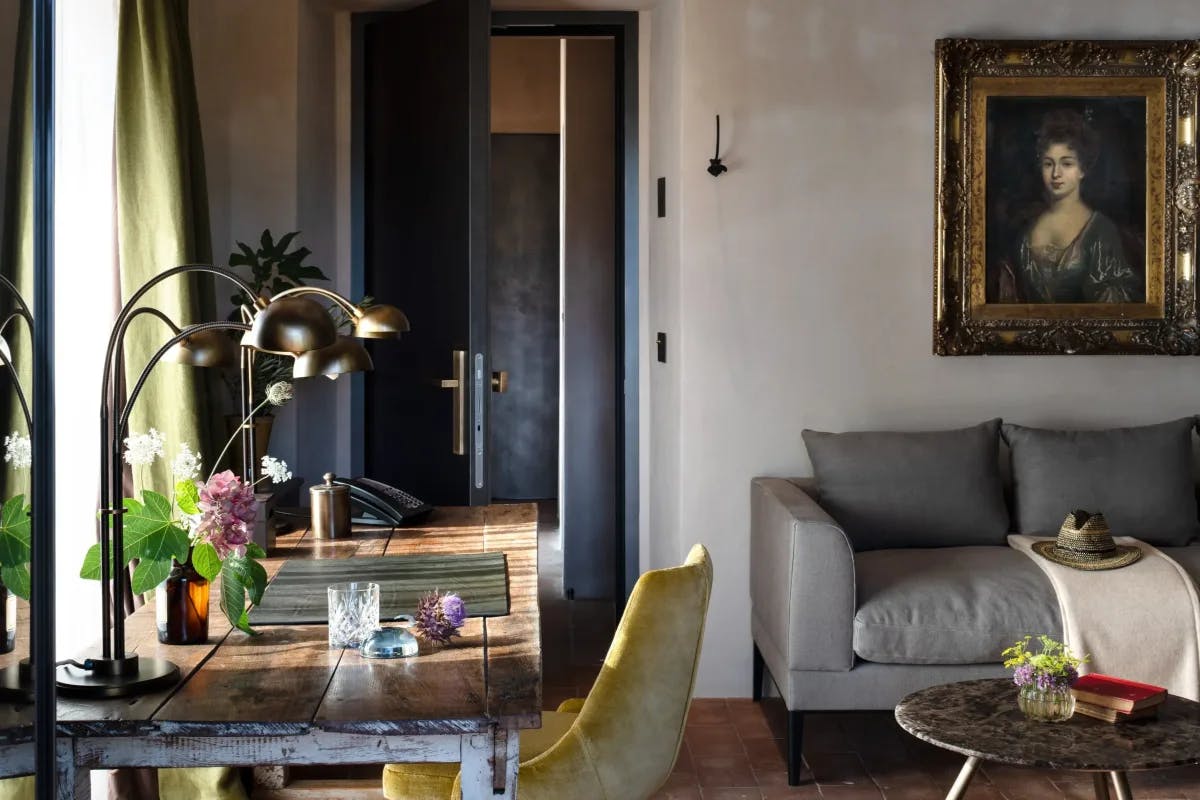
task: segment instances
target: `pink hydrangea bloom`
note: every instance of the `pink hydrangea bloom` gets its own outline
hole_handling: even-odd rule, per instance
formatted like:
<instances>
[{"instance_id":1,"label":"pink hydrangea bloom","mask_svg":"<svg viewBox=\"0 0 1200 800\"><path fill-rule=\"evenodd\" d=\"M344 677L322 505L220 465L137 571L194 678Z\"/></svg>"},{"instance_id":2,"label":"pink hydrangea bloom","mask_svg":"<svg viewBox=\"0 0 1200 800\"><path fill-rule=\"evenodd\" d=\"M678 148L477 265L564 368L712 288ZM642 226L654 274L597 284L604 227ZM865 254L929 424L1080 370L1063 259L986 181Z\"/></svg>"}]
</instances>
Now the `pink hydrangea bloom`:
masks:
<instances>
[{"instance_id":1,"label":"pink hydrangea bloom","mask_svg":"<svg viewBox=\"0 0 1200 800\"><path fill-rule=\"evenodd\" d=\"M232 552L240 556L245 555L246 545L250 540L256 516L256 509L253 487L245 482L231 471L227 470L213 475L206 483L198 482L200 519L195 528L196 541L206 541L213 545L222 560Z\"/></svg>"}]
</instances>

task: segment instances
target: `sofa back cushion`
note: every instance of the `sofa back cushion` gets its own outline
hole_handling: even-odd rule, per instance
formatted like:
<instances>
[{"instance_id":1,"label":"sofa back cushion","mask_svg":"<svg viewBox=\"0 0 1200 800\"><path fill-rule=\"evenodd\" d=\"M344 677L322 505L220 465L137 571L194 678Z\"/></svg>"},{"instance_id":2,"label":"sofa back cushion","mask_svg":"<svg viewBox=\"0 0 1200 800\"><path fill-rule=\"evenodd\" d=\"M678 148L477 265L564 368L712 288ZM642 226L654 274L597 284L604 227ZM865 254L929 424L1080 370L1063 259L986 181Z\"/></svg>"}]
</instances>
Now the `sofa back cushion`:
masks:
<instances>
[{"instance_id":1,"label":"sofa back cushion","mask_svg":"<svg viewBox=\"0 0 1200 800\"><path fill-rule=\"evenodd\" d=\"M1011 450L1016 531L1034 535L1056 535L1067 514L1076 508L1104 514L1114 536L1133 536L1158 546L1182 546L1200 534L1192 464L1192 432L1195 420L1191 417L1151 426L1087 431L1048 430L1005 424L1002 432Z\"/></svg>"},{"instance_id":2,"label":"sofa back cushion","mask_svg":"<svg viewBox=\"0 0 1200 800\"><path fill-rule=\"evenodd\" d=\"M934 432L868 432L826 433L808 430L802 432L814 469L822 506L843 527L856 551L890 548L1004 544L1010 521L1003 496L998 457L1000 420L996 419L965 429Z\"/></svg>"}]
</instances>

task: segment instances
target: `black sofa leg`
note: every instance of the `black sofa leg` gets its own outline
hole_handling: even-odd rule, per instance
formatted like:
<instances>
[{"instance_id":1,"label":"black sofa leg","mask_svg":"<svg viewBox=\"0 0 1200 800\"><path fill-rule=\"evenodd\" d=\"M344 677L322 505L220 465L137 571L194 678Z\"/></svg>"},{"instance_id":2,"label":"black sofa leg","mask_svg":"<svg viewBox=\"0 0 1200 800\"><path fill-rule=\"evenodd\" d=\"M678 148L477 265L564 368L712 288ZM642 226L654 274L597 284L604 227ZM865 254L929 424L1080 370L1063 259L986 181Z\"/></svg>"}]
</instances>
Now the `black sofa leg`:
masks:
<instances>
[{"instance_id":1,"label":"black sofa leg","mask_svg":"<svg viewBox=\"0 0 1200 800\"><path fill-rule=\"evenodd\" d=\"M787 726L787 762L788 786L800 786L800 776L802 765L803 720L804 712L789 710Z\"/></svg>"},{"instance_id":2,"label":"black sofa leg","mask_svg":"<svg viewBox=\"0 0 1200 800\"><path fill-rule=\"evenodd\" d=\"M752 698L754 702L760 702L762 699L762 689L765 666L765 662L759 649L756 643L753 646L753 671Z\"/></svg>"}]
</instances>

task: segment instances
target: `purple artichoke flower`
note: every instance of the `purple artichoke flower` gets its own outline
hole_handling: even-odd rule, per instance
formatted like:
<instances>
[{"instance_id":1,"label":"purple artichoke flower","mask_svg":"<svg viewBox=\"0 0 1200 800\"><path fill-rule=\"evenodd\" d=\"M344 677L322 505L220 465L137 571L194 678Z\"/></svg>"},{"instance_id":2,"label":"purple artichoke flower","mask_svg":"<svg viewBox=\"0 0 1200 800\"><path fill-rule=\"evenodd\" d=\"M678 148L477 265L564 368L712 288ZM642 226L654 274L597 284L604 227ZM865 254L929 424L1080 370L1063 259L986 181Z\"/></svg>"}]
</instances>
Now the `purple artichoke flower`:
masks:
<instances>
[{"instance_id":1,"label":"purple artichoke flower","mask_svg":"<svg viewBox=\"0 0 1200 800\"><path fill-rule=\"evenodd\" d=\"M447 621L456 628L461 628L466 617L466 612L465 605L462 600L458 595L451 593L447 593L442 598L441 604L443 613Z\"/></svg>"},{"instance_id":2,"label":"purple artichoke flower","mask_svg":"<svg viewBox=\"0 0 1200 800\"><path fill-rule=\"evenodd\" d=\"M444 644L449 642L454 636L458 636L466 616L465 604L458 595L451 593L442 594L435 590L422 596L418 603L413 626L419 635L429 641Z\"/></svg>"}]
</instances>

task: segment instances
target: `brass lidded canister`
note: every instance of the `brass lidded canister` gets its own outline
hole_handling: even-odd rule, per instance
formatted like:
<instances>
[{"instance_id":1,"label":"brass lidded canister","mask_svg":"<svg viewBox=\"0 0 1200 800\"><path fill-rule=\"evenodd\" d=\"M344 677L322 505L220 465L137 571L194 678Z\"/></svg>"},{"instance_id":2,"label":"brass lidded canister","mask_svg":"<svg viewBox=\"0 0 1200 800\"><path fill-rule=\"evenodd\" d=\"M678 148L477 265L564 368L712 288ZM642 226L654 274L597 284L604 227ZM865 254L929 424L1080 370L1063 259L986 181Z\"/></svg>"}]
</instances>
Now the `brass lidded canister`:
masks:
<instances>
[{"instance_id":1,"label":"brass lidded canister","mask_svg":"<svg viewBox=\"0 0 1200 800\"><path fill-rule=\"evenodd\" d=\"M315 485L310 488L312 532L317 539L334 539L348 536L351 532L350 515L349 488L345 485L332 483L335 477L334 473L324 473L324 485Z\"/></svg>"}]
</instances>

